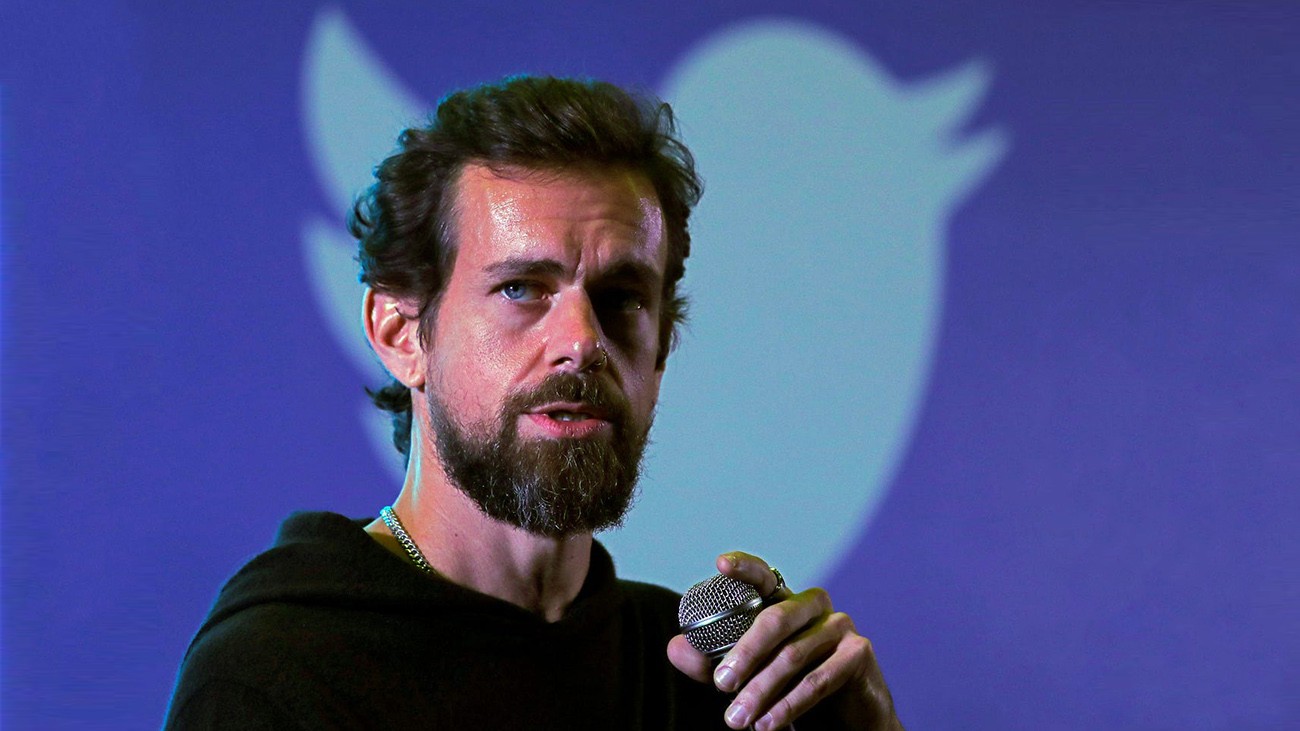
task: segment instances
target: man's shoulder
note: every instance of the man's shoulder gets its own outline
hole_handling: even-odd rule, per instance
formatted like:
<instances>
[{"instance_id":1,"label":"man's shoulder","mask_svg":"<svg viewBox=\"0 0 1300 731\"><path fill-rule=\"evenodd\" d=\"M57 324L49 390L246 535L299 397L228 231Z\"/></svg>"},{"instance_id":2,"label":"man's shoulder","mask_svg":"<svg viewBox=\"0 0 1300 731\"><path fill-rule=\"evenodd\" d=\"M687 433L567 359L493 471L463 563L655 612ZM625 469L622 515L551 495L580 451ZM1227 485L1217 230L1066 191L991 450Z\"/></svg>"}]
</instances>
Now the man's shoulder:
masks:
<instances>
[{"instance_id":1,"label":"man's shoulder","mask_svg":"<svg viewBox=\"0 0 1300 731\"><path fill-rule=\"evenodd\" d=\"M185 653L169 712L169 728L225 728L206 725L214 718L234 718L230 727L279 728L277 718L310 719L301 727L314 727L311 718L326 723L321 708L346 715L352 711L312 699L350 697L357 684L354 674L356 664L375 660L376 648L392 644L394 632L382 618L385 610L401 613L415 600L402 594L404 565L387 559L387 552L369 545L357 522L334 514L297 514L286 520L274 545L245 563L223 587L214 606ZM417 576L406 581L418 587Z\"/></svg>"},{"instance_id":2,"label":"man's shoulder","mask_svg":"<svg viewBox=\"0 0 1300 731\"><path fill-rule=\"evenodd\" d=\"M286 649L302 646L309 651L313 639L320 636L322 628L340 624L339 607L281 602L268 602L250 606L224 617L221 621L208 623L195 638L186 659L187 664L201 655L241 658L238 665L243 668L251 658L260 658L264 653L273 659L286 655Z\"/></svg>"},{"instance_id":3,"label":"man's shoulder","mask_svg":"<svg viewBox=\"0 0 1300 731\"><path fill-rule=\"evenodd\" d=\"M340 612L380 599L356 589L372 577L392 569L384 551L370 544L360 527L361 523L333 513L295 513L283 522L272 546L243 564L223 586L212 608L192 642L184 660L186 667L198 662L227 662L227 657L240 659L231 669L243 669L253 663L264 661L274 662L298 645L310 642L322 626L339 623Z\"/></svg>"},{"instance_id":4,"label":"man's shoulder","mask_svg":"<svg viewBox=\"0 0 1300 731\"><path fill-rule=\"evenodd\" d=\"M369 707L358 701L357 687L369 689L374 681L356 677L357 666L376 666L374 643L379 642L373 623L358 619L353 609L304 604L271 602L251 606L208 626L195 638L183 662L169 712L169 728L319 728L322 724L353 728L366 728L355 709Z\"/></svg>"},{"instance_id":5,"label":"man's shoulder","mask_svg":"<svg viewBox=\"0 0 1300 731\"><path fill-rule=\"evenodd\" d=\"M264 684L266 679L290 677L301 673L302 669L340 652L342 642L350 633L346 629L355 622L350 619L353 612L340 602L319 601L307 602L260 597L247 601L219 614L215 610L194 638L183 660L182 675L207 681L215 678L236 683L246 679L255 684Z\"/></svg>"},{"instance_id":6,"label":"man's shoulder","mask_svg":"<svg viewBox=\"0 0 1300 731\"><path fill-rule=\"evenodd\" d=\"M311 654L310 641L313 631L309 622L304 622L302 609L288 605L264 604L250 607L215 623L208 623L194 639L185 656L169 712L169 728L205 728L213 719L222 717L221 707L232 708L247 709L247 714L239 714L239 723L286 712L278 707L276 698L285 696L283 684L296 682Z\"/></svg>"}]
</instances>

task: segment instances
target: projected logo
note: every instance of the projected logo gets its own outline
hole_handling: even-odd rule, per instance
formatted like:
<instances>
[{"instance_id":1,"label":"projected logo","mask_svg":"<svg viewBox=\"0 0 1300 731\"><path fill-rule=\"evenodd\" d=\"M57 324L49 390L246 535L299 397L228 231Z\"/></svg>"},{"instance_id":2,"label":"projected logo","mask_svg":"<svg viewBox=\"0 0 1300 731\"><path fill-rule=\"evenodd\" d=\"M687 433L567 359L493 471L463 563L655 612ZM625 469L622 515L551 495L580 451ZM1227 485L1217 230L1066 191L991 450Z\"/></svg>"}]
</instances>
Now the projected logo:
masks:
<instances>
[{"instance_id":1,"label":"projected logo","mask_svg":"<svg viewBox=\"0 0 1300 731\"><path fill-rule=\"evenodd\" d=\"M851 41L801 22L741 23L715 34L678 61L660 92L674 105L706 182L706 195L692 222L694 248L685 285L693 299L692 324L679 350L670 360L640 501L623 529L604 536L624 575L683 587L710 571L713 554L738 547L767 557L804 585L825 577L872 518L908 441L925 390L941 308L947 222L964 197L989 174L1006 151L1007 140L995 129L964 137L958 132L985 95L991 72L976 62L919 83L901 84ZM332 209L344 211L402 127L425 118L430 106L404 90L337 11L325 11L315 25L304 66L304 125ZM371 383L383 377L357 326L360 296L351 242L336 219L312 218L302 236L318 301L344 349ZM385 421L367 404L357 404L381 460L399 471Z\"/></svg>"}]
</instances>

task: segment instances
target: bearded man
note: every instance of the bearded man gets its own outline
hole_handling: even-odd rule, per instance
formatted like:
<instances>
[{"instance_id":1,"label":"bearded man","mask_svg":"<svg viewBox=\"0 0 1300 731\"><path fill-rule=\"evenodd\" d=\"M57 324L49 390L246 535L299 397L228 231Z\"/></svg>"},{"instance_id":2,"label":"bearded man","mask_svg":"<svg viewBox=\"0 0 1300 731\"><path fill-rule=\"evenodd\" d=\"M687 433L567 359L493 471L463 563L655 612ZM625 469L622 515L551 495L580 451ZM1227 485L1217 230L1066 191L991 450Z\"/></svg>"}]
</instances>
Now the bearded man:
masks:
<instances>
[{"instance_id":1,"label":"bearded man","mask_svg":"<svg viewBox=\"0 0 1300 731\"><path fill-rule=\"evenodd\" d=\"M686 221L702 190L667 105L600 82L521 77L456 93L443 100L429 126L403 132L399 151L378 167L376 184L356 205L350 228L359 239L365 335L394 380L371 396L394 416L394 442L409 462L402 490L378 518L355 521L330 513L297 513L285 522L273 548L254 559L229 581L185 657L167 720L170 728L738 728L775 729L801 717L800 728L901 729L869 643L819 588L792 594L765 561L737 551L717 558L718 571L753 585L772 603L716 669L677 632L675 593L619 578L593 532L618 525L631 503L664 369L686 304L676 290L691 246Z\"/></svg>"}]
</instances>

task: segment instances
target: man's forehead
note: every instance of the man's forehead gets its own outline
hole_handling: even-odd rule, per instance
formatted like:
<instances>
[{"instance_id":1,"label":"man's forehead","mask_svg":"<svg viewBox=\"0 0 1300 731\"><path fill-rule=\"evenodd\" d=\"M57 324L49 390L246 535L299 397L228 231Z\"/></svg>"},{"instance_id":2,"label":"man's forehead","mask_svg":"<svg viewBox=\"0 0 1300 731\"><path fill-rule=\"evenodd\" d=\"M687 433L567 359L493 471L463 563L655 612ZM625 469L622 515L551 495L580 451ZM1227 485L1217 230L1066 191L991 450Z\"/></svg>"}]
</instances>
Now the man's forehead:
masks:
<instances>
[{"instance_id":1,"label":"man's forehead","mask_svg":"<svg viewBox=\"0 0 1300 731\"><path fill-rule=\"evenodd\" d=\"M534 236L553 224L568 228L594 227L609 235L609 240L621 243L620 254L663 264L666 258L664 218L655 189L645 175L627 168L587 166L564 168L531 168L519 166L490 167L483 164L466 164L456 182L456 214L462 247L471 240L492 239L492 243L507 246L499 254L517 257L537 242Z\"/></svg>"},{"instance_id":2,"label":"man's forehead","mask_svg":"<svg viewBox=\"0 0 1300 731\"><path fill-rule=\"evenodd\" d=\"M462 202L499 200L509 197L524 201L541 200L568 200L579 201L590 198L599 192L618 196L620 200L647 202L658 212L660 208L656 191L647 176L640 172L624 166L586 164L564 167L532 167L520 165L492 165L471 162L464 165L456 181L457 198Z\"/></svg>"}]
</instances>

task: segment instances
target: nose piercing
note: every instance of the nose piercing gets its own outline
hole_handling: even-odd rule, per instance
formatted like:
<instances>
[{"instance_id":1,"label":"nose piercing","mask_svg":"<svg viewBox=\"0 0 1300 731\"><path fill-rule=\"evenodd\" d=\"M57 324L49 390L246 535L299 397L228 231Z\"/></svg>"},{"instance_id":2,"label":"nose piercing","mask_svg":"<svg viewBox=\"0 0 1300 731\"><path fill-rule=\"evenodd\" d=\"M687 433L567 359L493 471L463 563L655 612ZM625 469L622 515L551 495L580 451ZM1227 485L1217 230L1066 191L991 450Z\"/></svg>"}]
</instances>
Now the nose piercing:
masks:
<instances>
[{"instance_id":1,"label":"nose piercing","mask_svg":"<svg viewBox=\"0 0 1300 731\"><path fill-rule=\"evenodd\" d=\"M600 370L606 367L609 359L608 354L604 346L598 344L599 358L590 367L591 370Z\"/></svg>"}]
</instances>

